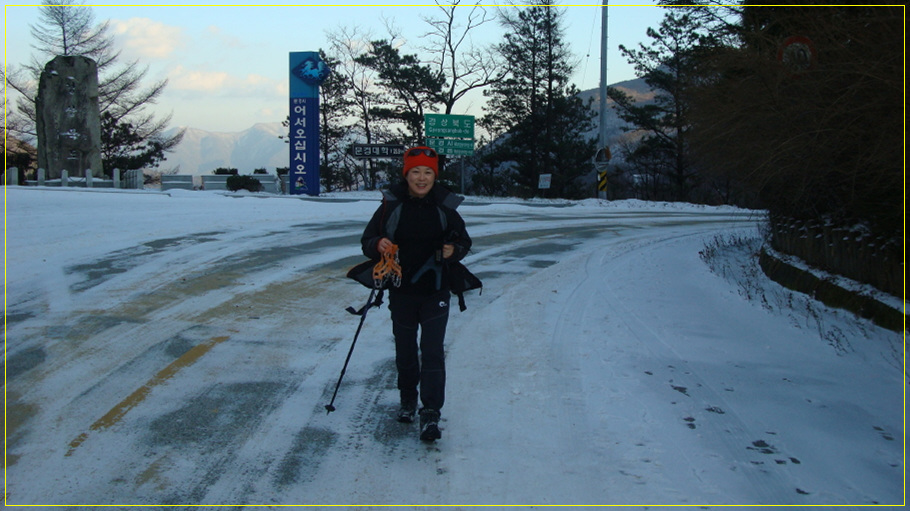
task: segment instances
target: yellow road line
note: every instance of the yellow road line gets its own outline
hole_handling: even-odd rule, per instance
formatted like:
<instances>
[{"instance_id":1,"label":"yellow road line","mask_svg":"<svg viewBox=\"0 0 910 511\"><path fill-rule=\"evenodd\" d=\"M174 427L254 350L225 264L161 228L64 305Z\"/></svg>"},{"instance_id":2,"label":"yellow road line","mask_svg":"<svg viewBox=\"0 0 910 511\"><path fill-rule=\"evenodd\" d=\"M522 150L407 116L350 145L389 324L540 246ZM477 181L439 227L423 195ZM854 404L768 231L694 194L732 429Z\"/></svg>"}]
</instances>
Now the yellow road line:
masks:
<instances>
[{"instance_id":1,"label":"yellow road line","mask_svg":"<svg viewBox=\"0 0 910 511\"><path fill-rule=\"evenodd\" d=\"M111 427L120 421L127 412L145 400L153 388L165 382L176 374L180 370L193 364L215 346L228 339L228 336L219 336L193 347L173 362L159 372L151 379L91 425L89 431L83 432L70 443L66 456L70 456L88 437L91 431L99 431Z\"/></svg>"}]
</instances>

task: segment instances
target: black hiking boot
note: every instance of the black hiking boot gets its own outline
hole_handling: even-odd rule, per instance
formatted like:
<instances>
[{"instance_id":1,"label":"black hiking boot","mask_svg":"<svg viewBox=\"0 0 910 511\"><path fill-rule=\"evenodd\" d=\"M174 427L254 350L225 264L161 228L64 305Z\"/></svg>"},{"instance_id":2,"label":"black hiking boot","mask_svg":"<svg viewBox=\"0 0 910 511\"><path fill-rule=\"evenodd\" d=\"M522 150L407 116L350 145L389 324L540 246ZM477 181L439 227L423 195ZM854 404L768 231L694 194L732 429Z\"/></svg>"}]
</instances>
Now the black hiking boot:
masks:
<instances>
[{"instance_id":1,"label":"black hiking boot","mask_svg":"<svg viewBox=\"0 0 910 511\"><path fill-rule=\"evenodd\" d=\"M438 425L440 418L440 413L435 410L425 408L420 411L420 440L427 442L433 442L442 437Z\"/></svg>"},{"instance_id":2,"label":"black hiking boot","mask_svg":"<svg viewBox=\"0 0 910 511\"><path fill-rule=\"evenodd\" d=\"M412 423L416 414L417 408L417 401L402 401L402 402L397 414L397 418L398 422L405 423Z\"/></svg>"}]
</instances>

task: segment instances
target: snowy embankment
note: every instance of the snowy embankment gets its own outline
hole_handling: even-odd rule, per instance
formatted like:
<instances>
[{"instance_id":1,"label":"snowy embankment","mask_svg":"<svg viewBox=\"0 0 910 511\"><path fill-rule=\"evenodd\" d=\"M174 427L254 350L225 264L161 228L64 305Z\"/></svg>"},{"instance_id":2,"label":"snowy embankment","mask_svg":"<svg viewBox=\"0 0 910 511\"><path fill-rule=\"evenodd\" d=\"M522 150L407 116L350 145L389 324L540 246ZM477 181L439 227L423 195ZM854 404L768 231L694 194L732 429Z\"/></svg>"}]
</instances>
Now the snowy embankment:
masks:
<instances>
[{"instance_id":1,"label":"snowy embankment","mask_svg":"<svg viewBox=\"0 0 910 511\"><path fill-rule=\"evenodd\" d=\"M469 293L467 312L452 312L447 340L448 388L440 442L421 445L414 429L392 420L397 399L388 309L371 310L330 416L325 411L358 320L342 308L365 301L368 291L343 277L345 269L360 261L359 235L377 204L378 194L338 194L314 200L198 192L122 193L7 188L6 192L7 258L6 315L7 505L554 505L902 505L904 497L903 337L785 290L762 278L751 259L759 215L737 209L635 202L501 201L470 197L460 209L476 245L465 263L486 283L482 294ZM716 248L710 267L700 255L708 245Z\"/></svg>"}]
</instances>

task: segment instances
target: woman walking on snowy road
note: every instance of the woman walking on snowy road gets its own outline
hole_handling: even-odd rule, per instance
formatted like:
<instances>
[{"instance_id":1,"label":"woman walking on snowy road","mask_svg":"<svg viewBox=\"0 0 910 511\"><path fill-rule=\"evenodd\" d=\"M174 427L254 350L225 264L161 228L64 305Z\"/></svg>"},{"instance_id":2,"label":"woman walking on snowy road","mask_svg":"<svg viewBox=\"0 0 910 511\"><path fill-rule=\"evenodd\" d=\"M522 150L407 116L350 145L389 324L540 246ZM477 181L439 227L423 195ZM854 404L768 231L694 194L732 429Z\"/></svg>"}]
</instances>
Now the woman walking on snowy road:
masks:
<instances>
[{"instance_id":1,"label":"woman walking on snowy road","mask_svg":"<svg viewBox=\"0 0 910 511\"><path fill-rule=\"evenodd\" d=\"M419 396L422 406L419 411L421 440L434 441L442 437L438 425L445 398L446 381L444 343L449 312L450 292L458 293L460 306L464 307L461 295L465 290L479 287L480 283L458 262L467 254L472 244L463 220L456 209L463 199L435 182L439 172L437 153L433 149L421 146L407 150L404 155L403 181L383 192L383 201L368 224L361 239L363 254L373 260L392 257L397 251L400 279L389 290L389 303L396 349L396 362L401 407L396 417L400 422L411 423L417 411ZM473 281L465 286L466 278Z\"/></svg>"}]
</instances>

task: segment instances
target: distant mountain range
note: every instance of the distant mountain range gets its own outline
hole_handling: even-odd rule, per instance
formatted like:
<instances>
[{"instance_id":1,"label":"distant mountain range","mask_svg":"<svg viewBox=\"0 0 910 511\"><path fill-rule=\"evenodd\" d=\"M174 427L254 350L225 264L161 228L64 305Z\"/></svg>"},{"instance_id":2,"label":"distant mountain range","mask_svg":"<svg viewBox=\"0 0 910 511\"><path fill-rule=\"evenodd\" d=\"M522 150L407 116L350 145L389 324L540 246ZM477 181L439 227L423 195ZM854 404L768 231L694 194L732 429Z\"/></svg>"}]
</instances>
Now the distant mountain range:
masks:
<instances>
[{"instance_id":1,"label":"distant mountain range","mask_svg":"<svg viewBox=\"0 0 910 511\"><path fill-rule=\"evenodd\" d=\"M211 132L188 127L182 141L160 166L162 171L196 175L209 174L218 167L237 168L241 174L251 174L255 169L264 168L270 173L274 173L276 168L289 166L289 149L287 143L278 136L288 133L281 122L258 123L246 130L239 132ZM612 86L622 90L640 102L647 102L653 99L654 95L642 78L618 83ZM622 127L623 123L612 108L608 110L608 140L616 140L623 134ZM599 89L592 89L579 93L583 100L593 99L592 107L596 112L599 108ZM165 135L173 135L179 128L171 128ZM599 129L595 128L588 136L596 137Z\"/></svg>"},{"instance_id":2,"label":"distant mountain range","mask_svg":"<svg viewBox=\"0 0 910 511\"><path fill-rule=\"evenodd\" d=\"M178 174L209 174L217 168L237 168L241 174L252 174L255 169L264 168L274 174L277 167L287 167L289 163L289 151L287 143L278 136L287 133L281 122L258 123L246 130L239 132L211 132L188 127L182 141L172 152L166 154L167 159L159 166L162 171L176 170ZM179 128L174 128L164 133L169 136L174 134Z\"/></svg>"}]
</instances>

